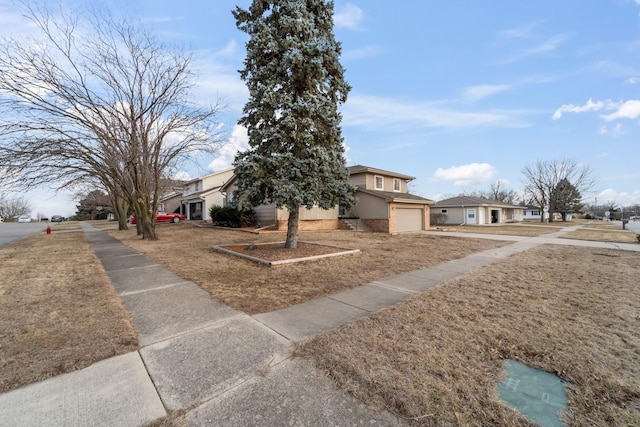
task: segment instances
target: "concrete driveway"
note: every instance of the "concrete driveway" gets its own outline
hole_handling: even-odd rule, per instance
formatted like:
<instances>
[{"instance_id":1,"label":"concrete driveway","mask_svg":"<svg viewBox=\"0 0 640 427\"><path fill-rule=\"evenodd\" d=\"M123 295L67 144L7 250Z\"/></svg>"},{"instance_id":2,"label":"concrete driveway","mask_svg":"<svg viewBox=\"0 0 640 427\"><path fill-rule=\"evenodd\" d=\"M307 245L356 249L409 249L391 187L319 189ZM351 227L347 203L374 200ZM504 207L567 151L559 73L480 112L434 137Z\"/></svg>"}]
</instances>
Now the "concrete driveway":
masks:
<instances>
[{"instance_id":1,"label":"concrete driveway","mask_svg":"<svg viewBox=\"0 0 640 427\"><path fill-rule=\"evenodd\" d=\"M42 232L46 230L47 224L46 222L34 222L30 223L0 223L0 248L14 241L28 236Z\"/></svg>"}]
</instances>

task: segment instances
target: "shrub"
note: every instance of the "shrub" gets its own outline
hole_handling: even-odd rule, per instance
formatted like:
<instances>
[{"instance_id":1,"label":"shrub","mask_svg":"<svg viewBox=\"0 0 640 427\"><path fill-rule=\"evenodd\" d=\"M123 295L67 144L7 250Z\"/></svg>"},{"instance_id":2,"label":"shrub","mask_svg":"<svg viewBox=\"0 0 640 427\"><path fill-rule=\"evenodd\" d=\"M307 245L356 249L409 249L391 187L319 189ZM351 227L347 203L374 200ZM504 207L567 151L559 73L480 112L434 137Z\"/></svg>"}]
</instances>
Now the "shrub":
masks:
<instances>
[{"instance_id":1,"label":"shrub","mask_svg":"<svg viewBox=\"0 0 640 427\"><path fill-rule=\"evenodd\" d=\"M212 206L209 210L209 215L212 221L213 225L236 228L250 226L253 224L254 214L251 209L245 210L241 210L232 206Z\"/></svg>"},{"instance_id":2,"label":"shrub","mask_svg":"<svg viewBox=\"0 0 640 427\"><path fill-rule=\"evenodd\" d=\"M432 226L439 226L444 225L447 221L448 218L446 213L431 213L430 216L430 221Z\"/></svg>"}]
</instances>

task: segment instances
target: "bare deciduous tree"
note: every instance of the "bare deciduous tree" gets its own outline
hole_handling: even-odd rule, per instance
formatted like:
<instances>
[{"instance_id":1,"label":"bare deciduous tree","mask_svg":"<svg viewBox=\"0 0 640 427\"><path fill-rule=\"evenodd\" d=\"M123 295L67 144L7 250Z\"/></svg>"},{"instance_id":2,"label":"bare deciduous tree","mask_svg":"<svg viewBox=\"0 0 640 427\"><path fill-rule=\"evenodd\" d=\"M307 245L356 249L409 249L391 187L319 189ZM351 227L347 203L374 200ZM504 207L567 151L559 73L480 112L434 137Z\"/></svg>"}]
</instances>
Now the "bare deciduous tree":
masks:
<instances>
[{"instance_id":1,"label":"bare deciduous tree","mask_svg":"<svg viewBox=\"0 0 640 427\"><path fill-rule=\"evenodd\" d=\"M519 203L519 197L518 192L512 189L507 189L502 181L498 180L490 185L489 191L480 190L469 194L471 196L481 197L486 199L493 200L503 203L508 204L515 205Z\"/></svg>"},{"instance_id":2,"label":"bare deciduous tree","mask_svg":"<svg viewBox=\"0 0 640 427\"><path fill-rule=\"evenodd\" d=\"M31 207L24 197L17 197L15 198L6 198L0 199L0 216L5 220L3 221L11 222L21 215L27 215L31 212Z\"/></svg>"},{"instance_id":3,"label":"bare deciduous tree","mask_svg":"<svg viewBox=\"0 0 640 427\"><path fill-rule=\"evenodd\" d=\"M39 38L32 40L4 39L0 44L0 163L14 184L29 188L45 182L54 184L58 189L97 179L110 194L121 227L126 227L126 211L130 207L138 217L139 231L144 239L156 239L155 220L160 194L160 180L168 170L195 154L214 151L217 145L215 117L221 106L202 107L193 103L194 75L191 70L191 56L180 50L172 49L160 42L143 26L115 20L107 13L95 13L87 19L67 13L54 18L52 13L27 7L25 12L39 31Z\"/></svg>"},{"instance_id":4,"label":"bare deciduous tree","mask_svg":"<svg viewBox=\"0 0 640 427\"><path fill-rule=\"evenodd\" d=\"M561 181L566 180L580 193L583 195L593 189L596 180L589 165L579 164L574 160L567 159L562 160L547 161L539 160L534 164L526 166L522 171L524 175L525 196L534 203L542 208L549 205L549 219L552 221L554 213L557 207L552 202L552 193L558 186ZM540 221L544 221L543 215Z\"/></svg>"}]
</instances>

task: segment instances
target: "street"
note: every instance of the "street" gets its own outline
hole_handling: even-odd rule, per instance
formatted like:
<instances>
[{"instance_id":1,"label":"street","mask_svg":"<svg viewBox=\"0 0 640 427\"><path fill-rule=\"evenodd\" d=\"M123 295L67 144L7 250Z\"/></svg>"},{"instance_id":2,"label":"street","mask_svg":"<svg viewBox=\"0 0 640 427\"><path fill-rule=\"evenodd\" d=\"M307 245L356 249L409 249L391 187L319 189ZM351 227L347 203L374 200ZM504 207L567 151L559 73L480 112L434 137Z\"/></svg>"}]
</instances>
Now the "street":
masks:
<instances>
[{"instance_id":1,"label":"street","mask_svg":"<svg viewBox=\"0 0 640 427\"><path fill-rule=\"evenodd\" d=\"M30 235L36 234L45 230L47 226L46 222L34 222L30 223L0 223L0 248L14 241Z\"/></svg>"}]
</instances>

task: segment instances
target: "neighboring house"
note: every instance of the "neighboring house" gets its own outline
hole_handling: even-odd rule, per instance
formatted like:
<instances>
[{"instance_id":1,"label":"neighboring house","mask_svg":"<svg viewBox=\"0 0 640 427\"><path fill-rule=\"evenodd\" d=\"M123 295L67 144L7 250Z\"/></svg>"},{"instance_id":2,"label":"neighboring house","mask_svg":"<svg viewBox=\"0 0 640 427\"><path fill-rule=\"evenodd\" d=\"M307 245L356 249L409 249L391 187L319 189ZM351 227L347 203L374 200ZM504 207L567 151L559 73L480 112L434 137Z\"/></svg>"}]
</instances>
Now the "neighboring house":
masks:
<instances>
[{"instance_id":1,"label":"neighboring house","mask_svg":"<svg viewBox=\"0 0 640 427\"><path fill-rule=\"evenodd\" d=\"M430 205L434 204L434 201L408 193L408 183L416 177L360 165L349 167L350 179L352 185L356 188L355 195L358 200L357 204L345 215L357 217L373 231L392 233L427 230L430 226Z\"/></svg>"},{"instance_id":2,"label":"neighboring house","mask_svg":"<svg viewBox=\"0 0 640 427\"><path fill-rule=\"evenodd\" d=\"M182 213L181 205L182 196L182 192L176 191L172 191L160 198L158 208L158 212L177 213Z\"/></svg>"},{"instance_id":3,"label":"neighboring house","mask_svg":"<svg viewBox=\"0 0 640 427\"><path fill-rule=\"evenodd\" d=\"M162 195L159 200L158 209L159 212L174 213L182 213L181 208L181 202L182 194L186 181L170 179L162 179L160 186Z\"/></svg>"},{"instance_id":4,"label":"neighboring house","mask_svg":"<svg viewBox=\"0 0 640 427\"><path fill-rule=\"evenodd\" d=\"M439 201L432 206L432 212L445 214L447 217L445 224L454 225L475 225L496 224L511 222L519 222L523 220L523 206L511 205L496 201L478 197L466 196L459 196Z\"/></svg>"},{"instance_id":5,"label":"neighboring house","mask_svg":"<svg viewBox=\"0 0 640 427\"><path fill-rule=\"evenodd\" d=\"M347 227L339 220L339 208L337 207L327 210L316 207L309 209L303 206L300 210L300 215L299 230L305 231L316 230L338 229ZM277 208L275 204L263 204L258 206L253 207L254 215L254 220L258 227L274 226L275 230L287 230L289 213L286 208ZM233 201L234 193L237 189L237 179L235 175L224 184L220 190L225 198L225 206Z\"/></svg>"},{"instance_id":6,"label":"neighboring house","mask_svg":"<svg viewBox=\"0 0 640 427\"><path fill-rule=\"evenodd\" d=\"M355 195L358 200L357 204L347 212L345 209L337 206L333 209L327 210L316 207L309 209L303 208L300 212L300 230L338 229L346 228L343 218L358 218L365 226L373 231L389 233L428 230L430 225L429 220L430 214L429 207L434 201L408 193L407 183L415 177L360 165L348 167L351 183L355 188ZM285 208L277 209L274 204L254 206L255 217L260 226L274 225L277 230L287 229L288 212ZM237 187L234 178L226 183L222 190L227 196L227 202L232 202L233 193Z\"/></svg>"},{"instance_id":7,"label":"neighboring house","mask_svg":"<svg viewBox=\"0 0 640 427\"><path fill-rule=\"evenodd\" d=\"M542 208L531 205L526 205L528 206L523 207L523 220L534 220L541 221L543 213L543 209Z\"/></svg>"},{"instance_id":8,"label":"neighboring house","mask_svg":"<svg viewBox=\"0 0 640 427\"><path fill-rule=\"evenodd\" d=\"M208 210L214 205L221 206L225 205L225 195L221 190L224 184L228 182L234 176L232 168L214 173L189 181L185 184L183 192L180 199L181 208L181 212L187 220L208 220Z\"/></svg>"}]
</instances>

